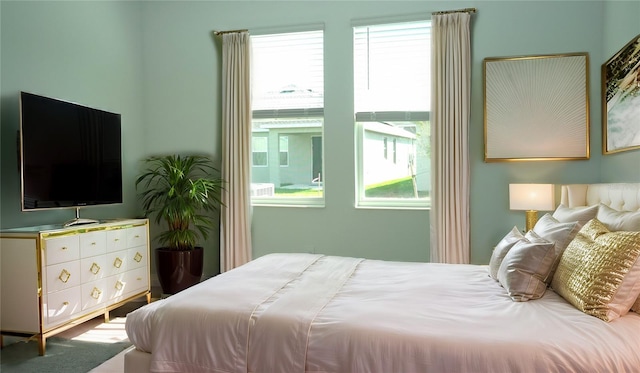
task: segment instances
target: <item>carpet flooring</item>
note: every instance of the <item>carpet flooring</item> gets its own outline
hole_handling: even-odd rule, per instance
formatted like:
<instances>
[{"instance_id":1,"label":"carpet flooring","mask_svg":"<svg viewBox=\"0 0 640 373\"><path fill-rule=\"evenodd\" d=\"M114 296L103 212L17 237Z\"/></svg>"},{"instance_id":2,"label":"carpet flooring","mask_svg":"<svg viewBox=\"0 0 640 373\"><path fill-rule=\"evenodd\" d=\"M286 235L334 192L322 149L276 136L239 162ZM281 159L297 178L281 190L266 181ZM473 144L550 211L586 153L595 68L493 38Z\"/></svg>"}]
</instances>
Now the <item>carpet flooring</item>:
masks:
<instances>
[{"instance_id":1,"label":"carpet flooring","mask_svg":"<svg viewBox=\"0 0 640 373\"><path fill-rule=\"evenodd\" d=\"M131 345L131 342L102 343L52 337L47 340L46 355L38 356L38 350L36 341L14 343L2 349L1 355L0 372L5 373L33 373L44 372L85 373L98 366Z\"/></svg>"},{"instance_id":2,"label":"carpet flooring","mask_svg":"<svg viewBox=\"0 0 640 373\"><path fill-rule=\"evenodd\" d=\"M104 323L102 317L95 318L47 339L46 344L46 352L44 356L38 355L37 341L14 337L4 337L5 344L0 353L0 373L36 373L41 372L52 373L87 373L131 346L124 328L127 313L145 304L144 302L129 302L129 303L110 312L110 323Z\"/></svg>"}]
</instances>

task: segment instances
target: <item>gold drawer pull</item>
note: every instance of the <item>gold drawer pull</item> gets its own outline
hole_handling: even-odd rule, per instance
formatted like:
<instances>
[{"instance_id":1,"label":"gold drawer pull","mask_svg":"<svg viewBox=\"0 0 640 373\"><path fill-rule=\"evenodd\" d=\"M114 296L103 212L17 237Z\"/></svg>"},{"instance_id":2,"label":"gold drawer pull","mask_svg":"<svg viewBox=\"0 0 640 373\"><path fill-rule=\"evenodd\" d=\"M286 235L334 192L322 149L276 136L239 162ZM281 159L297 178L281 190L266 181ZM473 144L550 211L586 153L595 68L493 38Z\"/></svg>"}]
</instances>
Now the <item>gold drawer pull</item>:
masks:
<instances>
[{"instance_id":1,"label":"gold drawer pull","mask_svg":"<svg viewBox=\"0 0 640 373\"><path fill-rule=\"evenodd\" d=\"M97 300L98 299L102 293L100 290L95 287L94 287L91 293L91 297Z\"/></svg>"},{"instance_id":2,"label":"gold drawer pull","mask_svg":"<svg viewBox=\"0 0 640 373\"><path fill-rule=\"evenodd\" d=\"M141 237L139 235L135 235L134 238L136 238L136 239Z\"/></svg>"},{"instance_id":3,"label":"gold drawer pull","mask_svg":"<svg viewBox=\"0 0 640 373\"><path fill-rule=\"evenodd\" d=\"M142 260L143 256L138 252L137 251L135 257L134 255L134 260L139 263Z\"/></svg>"},{"instance_id":4,"label":"gold drawer pull","mask_svg":"<svg viewBox=\"0 0 640 373\"><path fill-rule=\"evenodd\" d=\"M114 241L117 242L121 240L119 238L115 238Z\"/></svg>"},{"instance_id":5,"label":"gold drawer pull","mask_svg":"<svg viewBox=\"0 0 640 373\"><path fill-rule=\"evenodd\" d=\"M61 250L67 250L67 248L68 247L65 246L61 247Z\"/></svg>"},{"instance_id":6,"label":"gold drawer pull","mask_svg":"<svg viewBox=\"0 0 640 373\"><path fill-rule=\"evenodd\" d=\"M113 266L117 268L120 268L123 262L119 257L115 257L117 258L114 261Z\"/></svg>"},{"instance_id":7,"label":"gold drawer pull","mask_svg":"<svg viewBox=\"0 0 640 373\"><path fill-rule=\"evenodd\" d=\"M91 245L94 246L98 243L95 242L92 242Z\"/></svg>"},{"instance_id":8,"label":"gold drawer pull","mask_svg":"<svg viewBox=\"0 0 640 373\"><path fill-rule=\"evenodd\" d=\"M137 281L141 281L142 279L143 278L139 277L138 276Z\"/></svg>"},{"instance_id":9,"label":"gold drawer pull","mask_svg":"<svg viewBox=\"0 0 640 373\"><path fill-rule=\"evenodd\" d=\"M115 285L115 287L117 290L121 290L124 286L124 284L120 281L118 280Z\"/></svg>"},{"instance_id":10,"label":"gold drawer pull","mask_svg":"<svg viewBox=\"0 0 640 373\"><path fill-rule=\"evenodd\" d=\"M63 303L64 306L68 306L69 304L70 303L66 301L64 302Z\"/></svg>"},{"instance_id":11,"label":"gold drawer pull","mask_svg":"<svg viewBox=\"0 0 640 373\"><path fill-rule=\"evenodd\" d=\"M64 283L67 283L70 277L70 273L65 269L63 269L58 278Z\"/></svg>"},{"instance_id":12,"label":"gold drawer pull","mask_svg":"<svg viewBox=\"0 0 640 373\"><path fill-rule=\"evenodd\" d=\"M100 270L100 266L96 263L94 262L91 267L90 270L95 276Z\"/></svg>"}]
</instances>

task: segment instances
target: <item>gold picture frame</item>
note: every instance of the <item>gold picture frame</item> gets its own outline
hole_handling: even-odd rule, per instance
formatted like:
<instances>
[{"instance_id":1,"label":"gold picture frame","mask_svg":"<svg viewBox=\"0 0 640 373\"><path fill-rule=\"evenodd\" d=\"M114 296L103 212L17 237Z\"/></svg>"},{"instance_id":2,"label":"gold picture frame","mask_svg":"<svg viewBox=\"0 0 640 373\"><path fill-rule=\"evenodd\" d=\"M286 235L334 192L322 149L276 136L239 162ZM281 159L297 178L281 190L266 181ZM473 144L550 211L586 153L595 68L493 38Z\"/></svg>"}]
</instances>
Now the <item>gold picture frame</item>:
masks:
<instances>
[{"instance_id":1,"label":"gold picture frame","mask_svg":"<svg viewBox=\"0 0 640 373\"><path fill-rule=\"evenodd\" d=\"M601 66L602 85L603 155L636 149L640 149L640 34L628 43Z\"/></svg>"},{"instance_id":2,"label":"gold picture frame","mask_svg":"<svg viewBox=\"0 0 640 373\"><path fill-rule=\"evenodd\" d=\"M485 58L483 62L484 98L484 124L485 162L516 161L570 160L582 160L590 158L589 137L589 59L587 53L569 53L563 54Z\"/></svg>"}]
</instances>

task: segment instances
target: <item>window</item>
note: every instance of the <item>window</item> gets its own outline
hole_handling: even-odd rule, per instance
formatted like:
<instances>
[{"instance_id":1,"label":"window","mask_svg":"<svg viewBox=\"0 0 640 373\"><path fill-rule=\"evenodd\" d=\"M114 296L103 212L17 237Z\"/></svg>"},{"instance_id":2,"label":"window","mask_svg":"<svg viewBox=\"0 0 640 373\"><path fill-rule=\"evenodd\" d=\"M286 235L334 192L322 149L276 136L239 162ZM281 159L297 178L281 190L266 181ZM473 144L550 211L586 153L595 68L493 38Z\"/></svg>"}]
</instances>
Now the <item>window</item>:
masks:
<instances>
[{"instance_id":1,"label":"window","mask_svg":"<svg viewBox=\"0 0 640 373\"><path fill-rule=\"evenodd\" d=\"M268 140L266 137L262 137L252 136L252 161L254 167L263 167L268 165Z\"/></svg>"},{"instance_id":2,"label":"window","mask_svg":"<svg viewBox=\"0 0 640 373\"><path fill-rule=\"evenodd\" d=\"M430 21L412 22L354 27L354 97L357 140L356 164L357 194L356 199L358 207L428 207L430 200L430 125L429 121L430 97Z\"/></svg>"},{"instance_id":3,"label":"window","mask_svg":"<svg viewBox=\"0 0 640 373\"><path fill-rule=\"evenodd\" d=\"M393 163L396 164L397 164L397 159L396 155L397 149L397 139L394 138L393 141Z\"/></svg>"},{"instance_id":4,"label":"window","mask_svg":"<svg viewBox=\"0 0 640 373\"><path fill-rule=\"evenodd\" d=\"M255 161L252 170L252 186L268 187L273 193L254 195L251 201L255 204L307 204L311 205L323 203L323 160L322 141L324 118L323 30L251 36L252 48L252 131L255 136L259 135L269 139L268 144L269 149L263 153L270 158L265 167L259 167ZM262 145L253 142L254 160L257 152L262 150L254 147Z\"/></svg>"},{"instance_id":5,"label":"window","mask_svg":"<svg viewBox=\"0 0 640 373\"><path fill-rule=\"evenodd\" d=\"M388 138L386 137L384 137L383 142L383 149L384 159L388 159Z\"/></svg>"},{"instance_id":6,"label":"window","mask_svg":"<svg viewBox=\"0 0 640 373\"><path fill-rule=\"evenodd\" d=\"M289 164L289 157L288 140L288 136L280 136L279 144L280 166L288 166Z\"/></svg>"}]
</instances>

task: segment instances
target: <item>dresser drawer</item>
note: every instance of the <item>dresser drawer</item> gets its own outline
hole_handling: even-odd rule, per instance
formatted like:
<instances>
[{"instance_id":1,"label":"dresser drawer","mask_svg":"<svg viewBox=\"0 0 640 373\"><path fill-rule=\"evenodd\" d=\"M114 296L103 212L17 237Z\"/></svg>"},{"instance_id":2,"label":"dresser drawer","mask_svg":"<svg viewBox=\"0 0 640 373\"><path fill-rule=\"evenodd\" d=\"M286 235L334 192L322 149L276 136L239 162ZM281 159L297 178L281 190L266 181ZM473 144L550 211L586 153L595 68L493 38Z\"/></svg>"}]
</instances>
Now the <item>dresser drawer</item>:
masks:
<instances>
[{"instance_id":1,"label":"dresser drawer","mask_svg":"<svg viewBox=\"0 0 640 373\"><path fill-rule=\"evenodd\" d=\"M106 296L107 302L114 301L118 301L123 298L122 296L128 288L128 285L125 272L119 274L105 278L107 282L106 287L107 294Z\"/></svg>"},{"instance_id":2,"label":"dresser drawer","mask_svg":"<svg viewBox=\"0 0 640 373\"><path fill-rule=\"evenodd\" d=\"M99 307L106 299L106 285L107 283L105 279L100 280L82 284L81 289L82 310L84 311Z\"/></svg>"},{"instance_id":3,"label":"dresser drawer","mask_svg":"<svg viewBox=\"0 0 640 373\"><path fill-rule=\"evenodd\" d=\"M96 231L94 232L90 232L79 235L80 245L80 250L81 258L85 258L106 253L106 231Z\"/></svg>"},{"instance_id":4,"label":"dresser drawer","mask_svg":"<svg viewBox=\"0 0 640 373\"><path fill-rule=\"evenodd\" d=\"M47 238L44 240L45 260L45 265L50 265L79 259L80 255L79 243L79 239L78 235L70 235L59 237Z\"/></svg>"},{"instance_id":5,"label":"dresser drawer","mask_svg":"<svg viewBox=\"0 0 640 373\"><path fill-rule=\"evenodd\" d=\"M106 272L108 269L108 264L106 259L106 255L100 255L81 259L81 282L84 283L97 280L102 278L106 276Z\"/></svg>"},{"instance_id":6,"label":"dresser drawer","mask_svg":"<svg viewBox=\"0 0 640 373\"><path fill-rule=\"evenodd\" d=\"M44 305L45 327L53 327L69 320L76 314L81 311L81 290L80 285L72 288L49 294L43 298L44 300Z\"/></svg>"},{"instance_id":7,"label":"dresser drawer","mask_svg":"<svg viewBox=\"0 0 640 373\"><path fill-rule=\"evenodd\" d=\"M127 239L127 248L130 248L140 246L146 246L148 241L147 240L147 226L138 226L126 229Z\"/></svg>"},{"instance_id":8,"label":"dresser drawer","mask_svg":"<svg viewBox=\"0 0 640 373\"><path fill-rule=\"evenodd\" d=\"M112 302L117 302L133 295L134 294L143 292L149 289L148 275L146 269L141 268L114 276L107 278L107 301Z\"/></svg>"},{"instance_id":9,"label":"dresser drawer","mask_svg":"<svg viewBox=\"0 0 640 373\"><path fill-rule=\"evenodd\" d=\"M133 269L143 267L147 267L148 257L148 253L147 246L141 246L133 248L127 250L127 269Z\"/></svg>"},{"instance_id":10,"label":"dresser drawer","mask_svg":"<svg viewBox=\"0 0 640 373\"><path fill-rule=\"evenodd\" d=\"M45 267L45 273L43 287L43 293L51 293L77 286L81 284L81 276L80 261L76 260L77 261L68 262L52 265Z\"/></svg>"},{"instance_id":11,"label":"dresser drawer","mask_svg":"<svg viewBox=\"0 0 640 373\"><path fill-rule=\"evenodd\" d=\"M107 243L107 252L113 252L122 250L127 248L127 229L114 229L106 231L107 239L106 237Z\"/></svg>"},{"instance_id":12,"label":"dresser drawer","mask_svg":"<svg viewBox=\"0 0 640 373\"><path fill-rule=\"evenodd\" d=\"M127 264L128 260L127 250L122 250L120 251L107 253L106 260L105 277L121 273L126 271L128 266Z\"/></svg>"},{"instance_id":13,"label":"dresser drawer","mask_svg":"<svg viewBox=\"0 0 640 373\"><path fill-rule=\"evenodd\" d=\"M124 281L126 284L125 292L124 290L123 294L125 297L133 295L133 294L142 292L149 289L149 281L147 267L143 268L140 268L126 272L124 277Z\"/></svg>"}]
</instances>

